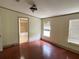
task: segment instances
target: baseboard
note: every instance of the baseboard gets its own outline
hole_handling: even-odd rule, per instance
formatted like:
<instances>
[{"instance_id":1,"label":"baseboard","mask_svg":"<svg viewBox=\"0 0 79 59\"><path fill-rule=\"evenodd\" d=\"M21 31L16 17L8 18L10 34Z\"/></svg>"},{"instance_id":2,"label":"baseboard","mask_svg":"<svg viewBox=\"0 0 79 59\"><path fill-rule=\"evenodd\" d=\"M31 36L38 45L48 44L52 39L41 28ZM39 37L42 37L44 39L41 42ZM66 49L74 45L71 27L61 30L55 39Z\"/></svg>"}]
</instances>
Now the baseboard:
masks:
<instances>
[{"instance_id":1,"label":"baseboard","mask_svg":"<svg viewBox=\"0 0 79 59\"><path fill-rule=\"evenodd\" d=\"M3 52L3 49L0 49L0 53Z\"/></svg>"},{"instance_id":2,"label":"baseboard","mask_svg":"<svg viewBox=\"0 0 79 59\"><path fill-rule=\"evenodd\" d=\"M72 48L67 47L54 43L51 42L44 39L40 39L51 44L57 47L62 48L70 52L74 53L79 54L79 51L71 49Z\"/></svg>"},{"instance_id":3,"label":"baseboard","mask_svg":"<svg viewBox=\"0 0 79 59\"><path fill-rule=\"evenodd\" d=\"M4 46L3 49L9 48L20 45L17 43L14 44L12 44Z\"/></svg>"}]
</instances>

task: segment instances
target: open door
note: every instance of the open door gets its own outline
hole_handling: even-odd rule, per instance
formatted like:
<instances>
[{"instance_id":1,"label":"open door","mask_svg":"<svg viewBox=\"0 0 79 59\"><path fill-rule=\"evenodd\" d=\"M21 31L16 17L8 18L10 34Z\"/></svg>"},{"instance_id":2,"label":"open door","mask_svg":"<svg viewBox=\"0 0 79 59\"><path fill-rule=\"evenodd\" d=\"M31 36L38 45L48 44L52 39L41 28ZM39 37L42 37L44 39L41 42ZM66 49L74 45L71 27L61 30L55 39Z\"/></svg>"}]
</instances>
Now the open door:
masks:
<instances>
[{"instance_id":1,"label":"open door","mask_svg":"<svg viewBox=\"0 0 79 59\"><path fill-rule=\"evenodd\" d=\"M25 43L28 42L29 36L28 37L29 27L29 22L28 18L22 18L24 17L21 18L20 16L19 21L19 44Z\"/></svg>"},{"instance_id":2,"label":"open door","mask_svg":"<svg viewBox=\"0 0 79 59\"><path fill-rule=\"evenodd\" d=\"M2 25L1 16L0 19L0 51L4 50L3 49L2 44Z\"/></svg>"}]
</instances>

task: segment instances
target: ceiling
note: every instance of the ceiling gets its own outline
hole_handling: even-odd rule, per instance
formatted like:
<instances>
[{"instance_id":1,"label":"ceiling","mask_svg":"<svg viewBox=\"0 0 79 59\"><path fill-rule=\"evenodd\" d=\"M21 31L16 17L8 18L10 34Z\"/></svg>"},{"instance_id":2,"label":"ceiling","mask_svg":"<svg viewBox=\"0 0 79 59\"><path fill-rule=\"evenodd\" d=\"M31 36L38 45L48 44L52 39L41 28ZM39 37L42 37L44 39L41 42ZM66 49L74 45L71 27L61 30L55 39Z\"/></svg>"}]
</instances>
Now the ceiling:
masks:
<instances>
[{"instance_id":1,"label":"ceiling","mask_svg":"<svg viewBox=\"0 0 79 59\"><path fill-rule=\"evenodd\" d=\"M34 0L36 5L37 5L38 10L33 13L33 11L32 13L30 9L29 9L31 6L31 4L27 2L32 0L21 0L18 2L15 1L17 0L0 0L0 6L2 6L10 9L24 13L31 15L36 17L43 18L54 16L62 15L67 14L78 12L79 12L79 0Z\"/></svg>"}]
</instances>

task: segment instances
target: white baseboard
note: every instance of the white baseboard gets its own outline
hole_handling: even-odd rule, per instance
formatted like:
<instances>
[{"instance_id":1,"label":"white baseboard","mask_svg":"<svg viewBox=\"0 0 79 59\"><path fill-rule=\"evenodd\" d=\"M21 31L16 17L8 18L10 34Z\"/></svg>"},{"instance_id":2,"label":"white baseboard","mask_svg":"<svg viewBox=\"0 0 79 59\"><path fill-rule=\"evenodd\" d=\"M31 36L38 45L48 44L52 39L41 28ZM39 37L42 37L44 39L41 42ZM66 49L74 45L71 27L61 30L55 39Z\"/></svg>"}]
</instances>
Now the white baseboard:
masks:
<instances>
[{"instance_id":1,"label":"white baseboard","mask_svg":"<svg viewBox=\"0 0 79 59\"><path fill-rule=\"evenodd\" d=\"M0 51L1 52L4 50L1 48Z\"/></svg>"}]
</instances>

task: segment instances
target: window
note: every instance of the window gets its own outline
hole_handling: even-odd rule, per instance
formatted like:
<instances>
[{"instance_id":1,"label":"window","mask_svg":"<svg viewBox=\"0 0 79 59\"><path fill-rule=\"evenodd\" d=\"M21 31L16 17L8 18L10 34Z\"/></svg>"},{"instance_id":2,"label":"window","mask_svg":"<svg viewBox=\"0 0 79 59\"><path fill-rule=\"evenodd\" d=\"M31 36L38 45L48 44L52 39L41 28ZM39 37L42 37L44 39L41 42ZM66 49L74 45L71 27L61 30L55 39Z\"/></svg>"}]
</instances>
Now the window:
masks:
<instances>
[{"instance_id":1,"label":"window","mask_svg":"<svg viewBox=\"0 0 79 59\"><path fill-rule=\"evenodd\" d=\"M69 33L68 42L75 43L75 44L79 44L79 19L77 20L78 19L74 20L70 20L69 23Z\"/></svg>"},{"instance_id":2,"label":"window","mask_svg":"<svg viewBox=\"0 0 79 59\"><path fill-rule=\"evenodd\" d=\"M50 37L50 21L45 21L47 20L43 21L43 35L47 37Z\"/></svg>"}]
</instances>

